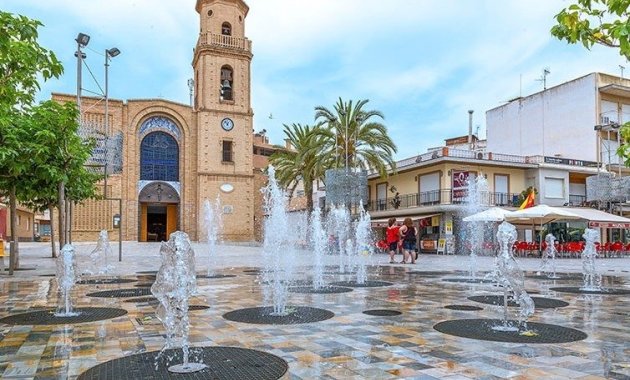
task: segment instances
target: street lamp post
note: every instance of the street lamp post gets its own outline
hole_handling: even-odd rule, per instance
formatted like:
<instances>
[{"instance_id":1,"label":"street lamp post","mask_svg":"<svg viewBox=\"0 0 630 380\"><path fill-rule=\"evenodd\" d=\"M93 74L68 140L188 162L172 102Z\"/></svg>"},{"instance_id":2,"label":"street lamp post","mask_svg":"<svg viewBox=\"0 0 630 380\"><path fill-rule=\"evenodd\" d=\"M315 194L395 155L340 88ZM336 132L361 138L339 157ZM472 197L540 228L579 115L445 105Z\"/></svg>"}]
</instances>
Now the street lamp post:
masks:
<instances>
[{"instance_id":1,"label":"street lamp post","mask_svg":"<svg viewBox=\"0 0 630 380\"><path fill-rule=\"evenodd\" d=\"M83 61L86 57L86 53L83 53L82 48L87 46L90 40L90 36L83 33L79 33L75 40L77 43L77 51L74 53L77 58L77 107L79 112L78 119L79 126L82 121L82 109L81 105L82 85L82 67ZM63 233L65 242L72 243L72 203L67 204L68 207L65 207L66 200L65 199L65 188L62 187L60 193L60 204L64 202L64 209L63 211L66 215L66 221Z\"/></svg>"},{"instance_id":2,"label":"street lamp post","mask_svg":"<svg viewBox=\"0 0 630 380\"><path fill-rule=\"evenodd\" d=\"M109 112L108 105L109 101L108 90L108 85L109 81L108 76L109 60L114 57L118 56L120 53L120 49L113 47L115 48L107 49L105 51L105 88L104 92L105 108L105 118L104 116L105 124L105 152L104 175L104 197L108 199L108 189L107 185L109 156L108 148L109 138L110 131L109 130Z\"/></svg>"}]
</instances>

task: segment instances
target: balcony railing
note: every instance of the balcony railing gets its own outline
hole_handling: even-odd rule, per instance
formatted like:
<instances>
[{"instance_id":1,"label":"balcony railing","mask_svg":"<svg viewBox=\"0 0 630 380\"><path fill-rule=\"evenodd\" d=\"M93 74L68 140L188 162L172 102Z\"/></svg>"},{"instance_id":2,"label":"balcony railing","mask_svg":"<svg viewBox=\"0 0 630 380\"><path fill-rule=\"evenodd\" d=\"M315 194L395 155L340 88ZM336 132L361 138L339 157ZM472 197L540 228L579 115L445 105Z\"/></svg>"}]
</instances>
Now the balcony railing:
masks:
<instances>
[{"instance_id":1,"label":"balcony railing","mask_svg":"<svg viewBox=\"0 0 630 380\"><path fill-rule=\"evenodd\" d=\"M198 46L208 46L228 48L237 50L241 50L251 52L252 48L252 44L250 40L246 38L243 38L226 35L209 33L200 34L198 41Z\"/></svg>"},{"instance_id":2,"label":"balcony railing","mask_svg":"<svg viewBox=\"0 0 630 380\"><path fill-rule=\"evenodd\" d=\"M596 168L599 163L593 162L553 157L539 156L522 156L489 152L485 152L448 148L450 147L443 147L429 152L397 161L396 166L398 170L404 169L406 167L423 163L438 159L444 157L490 161L518 164L553 164L570 166L575 167L581 167ZM374 175L378 172L371 170L368 175Z\"/></svg>"},{"instance_id":3,"label":"balcony railing","mask_svg":"<svg viewBox=\"0 0 630 380\"><path fill-rule=\"evenodd\" d=\"M569 198L569 205L578 207L583 206L588 206L585 195L571 195L570 193Z\"/></svg>"},{"instance_id":4,"label":"balcony railing","mask_svg":"<svg viewBox=\"0 0 630 380\"><path fill-rule=\"evenodd\" d=\"M465 202L467 194L466 190L443 189L441 190L401 195L399 197L400 203L398 207L395 207L394 197L385 199L369 200L368 205L369 211L382 211L436 205L444 205L461 204ZM519 198L519 193L488 192L480 194L481 203L488 206L493 206L516 207L520 205Z\"/></svg>"}]
</instances>

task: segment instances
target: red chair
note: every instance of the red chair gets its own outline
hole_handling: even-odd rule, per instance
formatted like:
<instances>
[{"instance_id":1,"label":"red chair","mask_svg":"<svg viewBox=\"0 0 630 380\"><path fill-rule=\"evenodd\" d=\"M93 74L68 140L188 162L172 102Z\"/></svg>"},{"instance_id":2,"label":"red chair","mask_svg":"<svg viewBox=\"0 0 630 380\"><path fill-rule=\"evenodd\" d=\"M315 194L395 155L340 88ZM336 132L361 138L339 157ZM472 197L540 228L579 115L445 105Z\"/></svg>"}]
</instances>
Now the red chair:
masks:
<instances>
[{"instance_id":1,"label":"red chair","mask_svg":"<svg viewBox=\"0 0 630 380\"><path fill-rule=\"evenodd\" d=\"M625 248L625 252L623 253L627 256L628 255L630 255L630 243L628 243Z\"/></svg>"},{"instance_id":2,"label":"red chair","mask_svg":"<svg viewBox=\"0 0 630 380\"><path fill-rule=\"evenodd\" d=\"M610 245L609 256L613 256L620 257L622 256L622 251L624 250L624 246L622 242L616 241Z\"/></svg>"}]
</instances>

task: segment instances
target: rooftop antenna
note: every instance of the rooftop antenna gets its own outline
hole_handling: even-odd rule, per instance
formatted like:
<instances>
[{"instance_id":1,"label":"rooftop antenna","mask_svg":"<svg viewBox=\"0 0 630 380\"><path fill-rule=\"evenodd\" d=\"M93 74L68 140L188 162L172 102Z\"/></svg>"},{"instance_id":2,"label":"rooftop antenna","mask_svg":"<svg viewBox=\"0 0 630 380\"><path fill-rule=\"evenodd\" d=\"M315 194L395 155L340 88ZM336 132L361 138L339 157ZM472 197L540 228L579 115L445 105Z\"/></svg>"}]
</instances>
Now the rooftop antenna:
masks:
<instances>
[{"instance_id":1,"label":"rooftop antenna","mask_svg":"<svg viewBox=\"0 0 630 380\"><path fill-rule=\"evenodd\" d=\"M621 65L619 65L620 71L620 75L621 79L624 79L624 74L625 66Z\"/></svg>"},{"instance_id":2,"label":"rooftop antenna","mask_svg":"<svg viewBox=\"0 0 630 380\"><path fill-rule=\"evenodd\" d=\"M546 84L546 78L550 73L550 72L549 68L544 68L543 71L541 78L537 79L537 81L541 81L543 84L543 90L545 90L547 89Z\"/></svg>"}]
</instances>

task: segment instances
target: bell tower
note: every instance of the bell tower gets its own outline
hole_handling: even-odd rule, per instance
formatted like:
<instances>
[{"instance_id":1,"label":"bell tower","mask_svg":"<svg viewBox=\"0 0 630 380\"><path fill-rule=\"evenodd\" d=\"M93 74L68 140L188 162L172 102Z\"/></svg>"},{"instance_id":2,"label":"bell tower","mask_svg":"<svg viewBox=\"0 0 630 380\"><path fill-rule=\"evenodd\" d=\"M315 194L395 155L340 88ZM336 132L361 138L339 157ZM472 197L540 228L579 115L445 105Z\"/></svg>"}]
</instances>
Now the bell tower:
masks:
<instances>
[{"instance_id":1,"label":"bell tower","mask_svg":"<svg viewBox=\"0 0 630 380\"><path fill-rule=\"evenodd\" d=\"M193 63L195 92L193 108L197 121L197 171L199 231L203 220L202 210L205 199L213 201L219 193L223 206L223 240L253 240L254 197L253 162L253 112L251 108L250 81L252 53L252 42L245 37L245 21L249 8L243 0L197 0L196 9L200 18L200 33L194 52ZM203 231L198 238L204 240Z\"/></svg>"}]
</instances>

